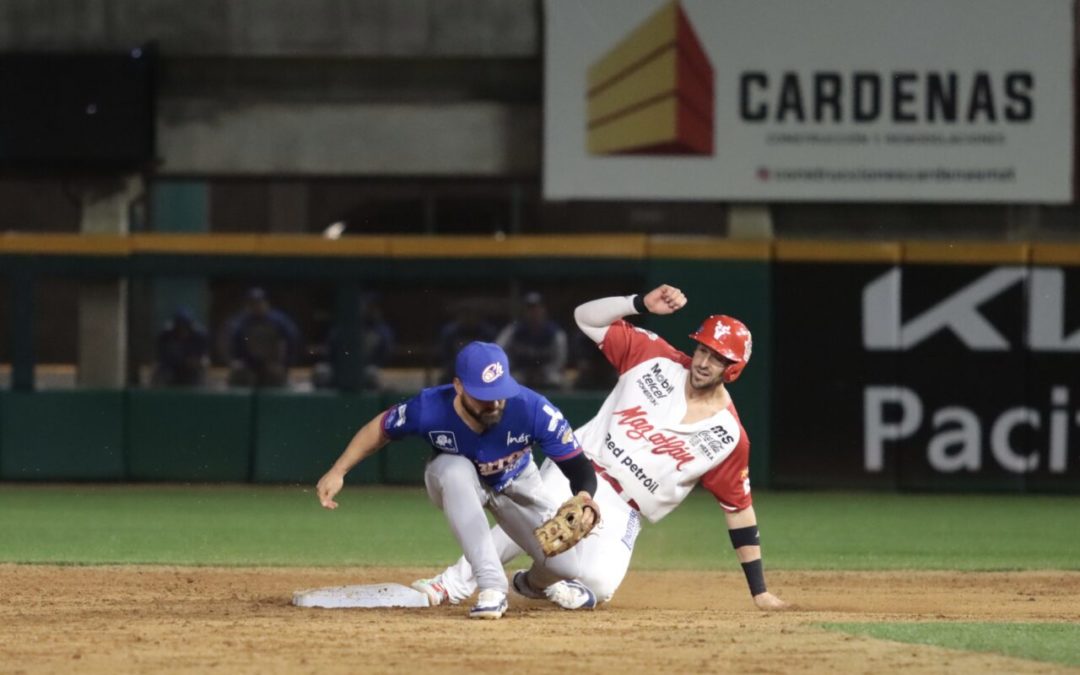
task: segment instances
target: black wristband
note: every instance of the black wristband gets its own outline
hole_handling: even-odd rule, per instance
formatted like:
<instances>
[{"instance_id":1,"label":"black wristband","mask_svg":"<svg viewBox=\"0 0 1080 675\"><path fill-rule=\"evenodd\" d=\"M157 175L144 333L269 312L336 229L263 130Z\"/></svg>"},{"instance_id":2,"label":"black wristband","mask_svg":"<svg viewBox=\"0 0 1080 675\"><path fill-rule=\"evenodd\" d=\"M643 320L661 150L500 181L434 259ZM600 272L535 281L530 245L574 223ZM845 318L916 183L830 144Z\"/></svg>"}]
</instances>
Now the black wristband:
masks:
<instances>
[{"instance_id":1,"label":"black wristband","mask_svg":"<svg viewBox=\"0 0 1080 675\"><path fill-rule=\"evenodd\" d=\"M759 595L767 590L764 577L762 561L760 558L754 561L741 563L752 597Z\"/></svg>"},{"instance_id":2,"label":"black wristband","mask_svg":"<svg viewBox=\"0 0 1080 675\"><path fill-rule=\"evenodd\" d=\"M645 293L637 293L633 298L633 306L636 311L640 314L646 314L650 312L645 305L644 301Z\"/></svg>"},{"instance_id":3,"label":"black wristband","mask_svg":"<svg viewBox=\"0 0 1080 675\"><path fill-rule=\"evenodd\" d=\"M729 535L733 548L737 549L744 546L756 546L760 545L759 531L756 525L752 525L746 527L738 528L729 530Z\"/></svg>"}]
</instances>

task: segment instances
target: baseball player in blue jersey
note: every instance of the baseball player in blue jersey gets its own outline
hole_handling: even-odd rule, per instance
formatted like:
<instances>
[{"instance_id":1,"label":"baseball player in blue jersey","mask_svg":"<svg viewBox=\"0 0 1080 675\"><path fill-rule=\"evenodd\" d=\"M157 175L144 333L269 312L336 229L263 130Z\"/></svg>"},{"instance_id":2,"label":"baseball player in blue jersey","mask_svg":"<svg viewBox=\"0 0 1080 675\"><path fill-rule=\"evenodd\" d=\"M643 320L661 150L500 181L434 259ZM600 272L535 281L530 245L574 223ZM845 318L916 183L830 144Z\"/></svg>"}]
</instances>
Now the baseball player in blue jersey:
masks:
<instances>
[{"instance_id":1,"label":"baseball player in blue jersey","mask_svg":"<svg viewBox=\"0 0 1080 675\"><path fill-rule=\"evenodd\" d=\"M457 354L454 383L425 389L414 397L378 415L359 430L330 470L317 482L317 494L323 508L338 508L334 498L343 487L345 473L390 441L411 435L419 436L432 446L434 453L425 470L425 485L432 502L444 512L452 531L472 567L479 590L478 600L468 615L473 618L498 619L506 612L508 583L483 510L487 507L506 534L536 562L526 575L530 586L543 589L581 576L581 555L576 546L561 555L545 558L533 530L554 514L561 503L547 496L530 449L536 442L568 478L573 494L583 491L593 496L598 485L595 470L578 445L568 421L544 396L518 384L511 376L507 355L494 343L471 342ZM588 608L596 604L595 594L576 581L556 585L563 590L569 583L570 604ZM437 582L419 586L436 605L442 600Z\"/></svg>"}]
</instances>

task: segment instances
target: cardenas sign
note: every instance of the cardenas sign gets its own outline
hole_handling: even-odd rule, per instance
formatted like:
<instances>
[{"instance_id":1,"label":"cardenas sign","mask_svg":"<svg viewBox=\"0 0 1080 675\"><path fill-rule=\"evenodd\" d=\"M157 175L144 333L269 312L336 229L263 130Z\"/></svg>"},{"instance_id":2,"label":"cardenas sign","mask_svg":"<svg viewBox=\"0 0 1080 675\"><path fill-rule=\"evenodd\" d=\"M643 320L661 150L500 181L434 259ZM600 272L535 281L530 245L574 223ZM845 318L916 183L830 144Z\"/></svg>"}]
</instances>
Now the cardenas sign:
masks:
<instances>
[{"instance_id":1,"label":"cardenas sign","mask_svg":"<svg viewBox=\"0 0 1080 675\"><path fill-rule=\"evenodd\" d=\"M836 201L843 200L1066 203L1072 200L1075 0L545 0L544 193L548 199L663 199Z\"/></svg>"}]
</instances>

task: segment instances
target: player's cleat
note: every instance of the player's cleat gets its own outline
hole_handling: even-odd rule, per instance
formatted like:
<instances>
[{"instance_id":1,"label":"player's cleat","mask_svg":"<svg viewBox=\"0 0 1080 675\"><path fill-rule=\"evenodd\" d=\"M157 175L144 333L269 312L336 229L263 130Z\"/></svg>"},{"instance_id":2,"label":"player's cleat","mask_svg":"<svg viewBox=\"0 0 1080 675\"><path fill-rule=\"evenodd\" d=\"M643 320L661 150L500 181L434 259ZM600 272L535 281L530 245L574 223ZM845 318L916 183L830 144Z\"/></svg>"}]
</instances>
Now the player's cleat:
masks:
<instances>
[{"instance_id":1,"label":"player's cleat","mask_svg":"<svg viewBox=\"0 0 1080 675\"><path fill-rule=\"evenodd\" d=\"M577 580L558 581L544 590L545 596L552 602L567 610L594 609L597 603L595 594L586 586Z\"/></svg>"},{"instance_id":2,"label":"player's cleat","mask_svg":"<svg viewBox=\"0 0 1080 675\"><path fill-rule=\"evenodd\" d=\"M513 574L512 585L515 592L524 597L531 599L545 599L547 596L541 591L534 590L529 583L527 579L527 570L519 570Z\"/></svg>"},{"instance_id":3,"label":"player's cleat","mask_svg":"<svg viewBox=\"0 0 1080 675\"><path fill-rule=\"evenodd\" d=\"M430 606L436 606L449 601L449 595L443 582L441 574L431 578L418 580L410 584L412 588L425 594L428 598Z\"/></svg>"},{"instance_id":4,"label":"player's cleat","mask_svg":"<svg viewBox=\"0 0 1080 675\"><path fill-rule=\"evenodd\" d=\"M501 618L508 608L508 601L505 593L495 589L485 589L480 591L478 598L477 604L470 610L469 617L477 619L497 619Z\"/></svg>"}]
</instances>

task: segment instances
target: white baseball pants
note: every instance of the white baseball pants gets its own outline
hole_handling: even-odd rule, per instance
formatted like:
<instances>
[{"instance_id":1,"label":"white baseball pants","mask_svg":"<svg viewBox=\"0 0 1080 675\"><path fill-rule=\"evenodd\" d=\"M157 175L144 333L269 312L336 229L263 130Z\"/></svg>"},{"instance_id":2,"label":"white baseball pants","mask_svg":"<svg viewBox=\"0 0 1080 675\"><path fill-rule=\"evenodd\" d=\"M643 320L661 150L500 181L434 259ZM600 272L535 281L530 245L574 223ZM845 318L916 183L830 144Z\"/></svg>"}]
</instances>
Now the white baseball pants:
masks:
<instances>
[{"instance_id":1,"label":"white baseball pants","mask_svg":"<svg viewBox=\"0 0 1080 675\"><path fill-rule=\"evenodd\" d=\"M464 554L463 559L469 567L472 586L468 594L455 598L459 600L469 597L476 588L508 591L508 584L495 538L484 513L485 507L493 514L503 547L512 546L519 552L523 550L535 560L544 561L530 574L535 583L549 585L559 580L577 578L581 575L583 554L577 547L559 556L545 559L533 532L541 523L551 517L564 500L547 490L533 461L501 492L496 493L481 481L471 460L458 455L440 453L428 463L425 472L425 483L430 500L445 514L452 531ZM561 471L553 464L552 469L561 476Z\"/></svg>"},{"instance_id":2,"label":"white baseball pants","mask_svg":"<svg viewBox=\"0 0 1080 675\"><path fill-rule=\"evenodd\" d=\"M499 526L492 528L492 541L500 562L499 569L524 552L534 560L529 576L534 586L544 587L560 579L578 579L592 590L600 603L609 601L625 577L632 555L634 544L641 527L641 515L629 506L602 477L598 477L598 487L595 497L601 512L601 521L592 533L568 552L546 560L538 549L531 529L526 538L531 547L521 546ZM478 569L466 554L443 572L443 582L452 600L456 602L469 598L478 587L486 588ZM559 505L571 496L569 482L555 463L547 458L539 471L543 491L550 502ZM543 569L552 562L576 553L580 557L579 573L572 577L558 575L554 578Z\"/></svg>"}]
</instances>

